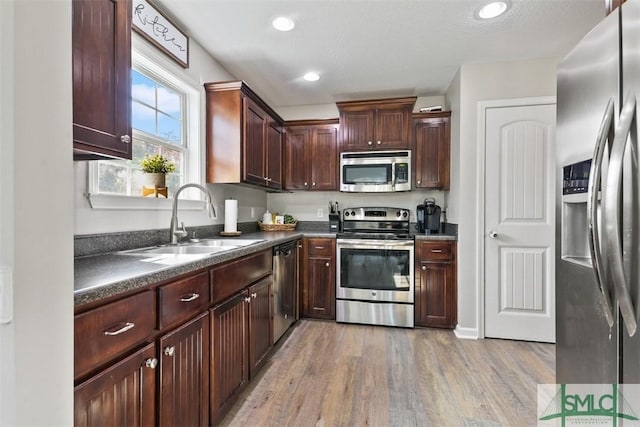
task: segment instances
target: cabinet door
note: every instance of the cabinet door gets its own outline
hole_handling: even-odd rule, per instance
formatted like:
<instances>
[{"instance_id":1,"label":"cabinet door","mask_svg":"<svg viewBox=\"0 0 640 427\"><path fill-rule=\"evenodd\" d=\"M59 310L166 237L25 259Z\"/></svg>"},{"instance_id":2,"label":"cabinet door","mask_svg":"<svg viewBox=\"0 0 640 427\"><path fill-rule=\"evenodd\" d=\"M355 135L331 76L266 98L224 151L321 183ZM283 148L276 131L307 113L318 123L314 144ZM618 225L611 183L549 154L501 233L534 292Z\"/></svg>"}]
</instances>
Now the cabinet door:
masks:
<instances>
[{"instance_id":1,"label":"cabinet door","mask_svg":"<svg viewBox=\"0 0 640 427\"><path fill-rule=\"evenodd\" d=\"M372 148L374 143L375 110L366 110L344 111L340 111L340 151L365 150Z\"/></svg>"},{"instance_id":2,"label":"cabinet door","mask_svg":"<svg viewBox=\"0 0 640 427\"><path fill-rule=\"evenodd\" d=\"M414 137L415 141L414 158L415 188L432 188L449 189L450 163L450 136L449 117L446 118L423 119L414 121Z\"/></svg>"},{"instance_id":3,"label":"cabinet door","mask_svg":"<svg viewBox=\"0 0 640 427\"><path fill-rule=\"evenodd\" d=\"M128 357L106 369L74 389L74 426L78 427L91 426L156 426L155 415L156 366L158 362L156 358L156 344L150 344Z\"/></svg>"},{"instance_id":4,"label":"cabinet door","mask_svg":"<svg viewBox=\"0 0 640 427\"><path fill-rule=\"evenodd\" d=\"M272 279L270 275L248 289L251 300L249 307L249 377L254 378L256 374L265 361L267 355L273 344Z\"/></svg>"},{"instance_id":5,"label":"cabinet door","mask_svg":"<svg viewBox=\"0 0 640 427\"><path fill-rule=\"evenodd\" d=\"M443 327L451 327L455 326L455 288L453 285L453 267L451 262L421 262L419 273L419 286L416 287L416 316L415 323L420 326Z\"/></svg>"},{"instance_id":6,"label":"cabinet door","mask_svg":"<svg viewBox=\"0 0 640 427\"><path fill-rule=\"evenodd\" d=\"M310 162L308 164L311 171L311 190L331 190L336 191L338 188L338 173L337 126L322 126L313 129L312 138Z\"/></svg>"},{"instance_id":7,"label":"cabinet door","mask_svg":"<svg viewBox=\"0 0 640 427\"><path fill-rule=\"evenodd\" d=\"M131 45L131 0L73 0L72 52L73 64L73 124L74 158L80 160L101 157L118 157L131 159L130 89Z\"/></svg>"},{"instance_id":8,"label":"cabinet door","mask_svg":"<svg viewBox=\"0 0 640 427\"><path fill-rule=\"evenodd\" d=\"M272 120L269 120L269 124L267 128L266 153L266 167L267 187L274 189L282 190L282 133L281 126Z\"/></svg>"},{"instance_id":9,"label":"cabinet door","mask_svg":"<svg viewBox=\"0 0 640 427\"><path fill-rule=\"evenodd\" d=\"M263 186L266 184L265 165L265 150L267 115L261 108L250 99L245 97L243 101L244 109L244 127L243 150L243 181Z\"/></svg>"},{"instance_id":10,"label":"cabinet door","mask_svg":"<svg viewBox=\"0 0 640 427\"><path fill-rule=\"evenodd\" d=\"M208 426L209 366L209 322L208 311L160 339L160 375L159 426L165 426Z\"/></svg>"},{"instance_id":11,"label":"cabinet door","mask_svg":"<svg viewBox=\"0 0 640 427\"><path fill-rule=\"evenodd\" d=\"M308 128L298 128L292 127L287 129L286 133L285 152L285 188L289 190L303 190L309 188L309 170L308 166L310 162L311 130ZM314 163L317 159L318 158L314 158Z\"/></svg>"},{"instance_id":12,"label":"cabinet door","mask_svg":"<svg viewBox=\"0 0 640 427\"><path fill-rule=\"evenodd\" d=\"M312 239L305 239L305 261L303 291L303 316L308 317L324 319L335 319L335 240L331 239L314 238Z\"/></svg>"},{"instance_id":13,"label":"cabinet door","mask_svg":"<svg viewBox=\"0 0 640 427\"><path fill-rule=\"evenodd\" d=\"M247 349L248 339L247 315L248 297L246 292L242 292L219 306L212 309L210 314L211 326L211 350L210 383L211 387L210 400L210 423L216 423L218 419L232 403L245 386L248 380L248 353Z\"/></svg>"},{"instance_id":14,"label":"cabinet door","mask_svg":"<svg viewBox=\"0 0 640 427\"><path fill-rule=\"evenodd\" d=\"M373 148L378 149L408 149L410 146L411 114L411 110L406 107L391 107L380 108L376 111L375 132L375 137L373 143Z\"/></svg>"}]
</instances>

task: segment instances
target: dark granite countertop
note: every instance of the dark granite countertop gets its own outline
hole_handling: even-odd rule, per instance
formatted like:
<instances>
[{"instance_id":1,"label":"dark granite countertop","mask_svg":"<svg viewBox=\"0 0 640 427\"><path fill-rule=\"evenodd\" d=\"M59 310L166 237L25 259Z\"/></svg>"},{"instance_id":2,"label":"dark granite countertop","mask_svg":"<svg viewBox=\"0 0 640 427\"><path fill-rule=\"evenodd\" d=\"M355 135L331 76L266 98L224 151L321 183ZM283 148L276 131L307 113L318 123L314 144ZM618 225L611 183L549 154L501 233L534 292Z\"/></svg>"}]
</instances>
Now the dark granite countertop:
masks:
<instances>
[{"instance_id":1,"label":"dark granite countertop","mask_svg":"<svg viewBox=\"0 0 640 427\"><path fill-rule=\"evenodd\" d=\"M303 231L275 232L258 232L243 234L240 239L259 239L264 241L259 243L227 251L206 255L193 255L191 260L183 256L177 263L169 257L152 261L151 257L120 252L113 252L104 254L75 257L74 262L74 304L78 306L141 288L185 274L206 268L247 255L268 249L281 243L305 237L336 237L335 233L320 231L307 230ZM415 240L457 240L456 236L449 234L437 234L433 235L415 235Z\"/></svg>"}]
</instances>

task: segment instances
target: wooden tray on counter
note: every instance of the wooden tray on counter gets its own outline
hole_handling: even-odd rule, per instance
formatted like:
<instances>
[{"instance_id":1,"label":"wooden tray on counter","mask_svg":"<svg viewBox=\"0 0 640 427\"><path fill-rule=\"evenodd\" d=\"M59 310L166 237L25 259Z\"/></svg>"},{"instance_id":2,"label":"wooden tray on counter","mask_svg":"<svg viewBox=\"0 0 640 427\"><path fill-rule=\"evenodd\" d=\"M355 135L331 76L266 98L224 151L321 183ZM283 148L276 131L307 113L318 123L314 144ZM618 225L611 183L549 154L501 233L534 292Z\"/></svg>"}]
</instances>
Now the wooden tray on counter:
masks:
<instances>
[{"instance_id":1,"label":"wooden tray on counter","mask_svg":"<svg viewBox=\"0 0 640 427\"><path fill-rule=\"evenodd\" d=\"M261 231L291 231L295 230L297 225L297 220L295 223L287 224L263 224L262 222L258 221L258 225L259 225Z\"/></svg>"}]
</instances>

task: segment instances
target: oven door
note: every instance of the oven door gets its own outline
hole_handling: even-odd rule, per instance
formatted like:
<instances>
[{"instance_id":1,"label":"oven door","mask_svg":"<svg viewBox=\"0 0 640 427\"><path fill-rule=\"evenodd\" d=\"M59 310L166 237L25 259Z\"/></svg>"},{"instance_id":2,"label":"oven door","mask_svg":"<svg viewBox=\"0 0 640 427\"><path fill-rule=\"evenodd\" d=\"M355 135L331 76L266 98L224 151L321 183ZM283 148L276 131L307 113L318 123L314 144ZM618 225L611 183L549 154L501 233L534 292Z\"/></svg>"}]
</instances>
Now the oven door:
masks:
<instances>
[{"instance_id":1,"label":"oven door","mask_svg":"<svg viewBox=\"0 0 640 427\"><path fill-rule=\"evenodd\" d=\"M336 299L414 303L414 240L380 240L358 239L337 239Z\"/></svg>"}]
</instances>

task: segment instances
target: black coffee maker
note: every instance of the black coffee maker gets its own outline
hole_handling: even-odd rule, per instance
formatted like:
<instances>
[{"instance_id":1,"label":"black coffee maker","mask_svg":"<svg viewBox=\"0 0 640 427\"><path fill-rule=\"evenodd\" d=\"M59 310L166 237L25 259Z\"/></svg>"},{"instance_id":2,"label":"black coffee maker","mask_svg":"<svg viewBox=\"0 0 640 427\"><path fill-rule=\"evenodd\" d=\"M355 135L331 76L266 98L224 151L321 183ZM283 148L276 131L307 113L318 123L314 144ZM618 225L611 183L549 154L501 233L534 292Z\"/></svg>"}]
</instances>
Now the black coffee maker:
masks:
<instances>
[{"instance_id":1,"label":"black coffee maker","mask_svg":"<svg viewBox=\"0 0 640 427\"><path fill-rule=\"evenodd\" d=\"M440 225L441 207L435 204L435 198L426 198L423 204L417 206L416 210L417 216L417 231L421 234L432 234L440 232Z\"/></svg>"}]
</instances>

